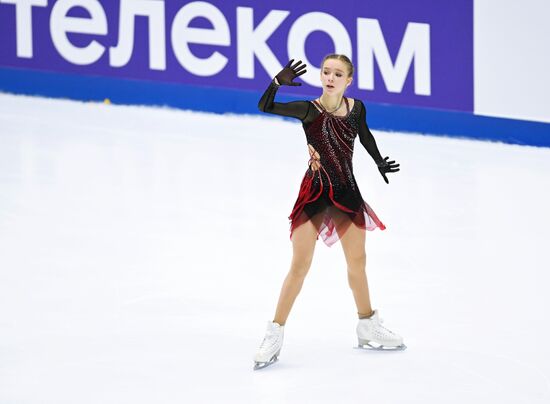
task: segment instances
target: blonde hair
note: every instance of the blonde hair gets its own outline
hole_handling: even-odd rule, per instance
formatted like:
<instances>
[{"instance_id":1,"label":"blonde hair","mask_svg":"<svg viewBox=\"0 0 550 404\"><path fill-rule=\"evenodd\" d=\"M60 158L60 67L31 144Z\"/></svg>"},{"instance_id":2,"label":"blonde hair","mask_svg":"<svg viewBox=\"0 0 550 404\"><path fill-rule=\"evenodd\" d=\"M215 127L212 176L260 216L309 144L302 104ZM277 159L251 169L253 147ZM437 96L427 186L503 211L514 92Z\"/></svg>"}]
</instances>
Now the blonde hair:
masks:
<instances>
[{"instance_id":1,"label":"blonde hair","mask_svg":"<svg viewBox=\"0 0 550 404\"><path fill-rule=\"evenodd\" d=\"M343 62L347 65L348 71L348 77L352 77L354 72L354 68L353 64L350 59L346 56L342 54L329 54L324 57L324 58L322 62L321 67L323 67L326 60L331 59L335 59L339 60Z\"/></svg>"}]
</instances>

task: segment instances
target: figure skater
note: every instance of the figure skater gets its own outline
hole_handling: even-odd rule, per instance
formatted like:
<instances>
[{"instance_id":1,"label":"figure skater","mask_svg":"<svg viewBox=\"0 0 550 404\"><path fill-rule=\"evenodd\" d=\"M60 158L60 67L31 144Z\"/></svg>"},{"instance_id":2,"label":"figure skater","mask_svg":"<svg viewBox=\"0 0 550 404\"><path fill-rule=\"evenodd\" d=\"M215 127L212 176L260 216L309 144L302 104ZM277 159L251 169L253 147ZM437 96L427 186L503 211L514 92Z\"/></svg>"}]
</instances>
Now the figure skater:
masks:
<instances>
[{"instance_id":1,"label":"figure skater","mask_svg":"<svg viewBox=\"0 0 550 404\"><path fill-rule=\"evenodd\" d=\"M320 78L323 90L322 95L313 101L274 102L275 95L280 85L301 86L293 80L306 72L306 65L291 59L272 81L257 105L260 111L300 119L305 133L310 159L300 187L298 196L290 216L290 238L294 249L290 270L284 281L273 321L268 321L266 334L254 358L254 369L260 369L277 361L282 347L285 323L311 265L316 241L320 236L328 247L340 240L347 263L348 281L356 303L359 320L356 329L358 340L358 348L387 350L400 350L405 348L402 337L382 326L378 311L372 311L365 268L366 263L365 240L366 230L385 229L384 225L362 197L352 170L353 147L356 136L376 163L385 182L389 183L386 174L399 171L399 164L382 157L379 152L375 140L366 123L366 110L362 101L344 96L344 92L352 82L354 66L346 55L329 54L322 61Z\"/></svg>"}]
</instances>

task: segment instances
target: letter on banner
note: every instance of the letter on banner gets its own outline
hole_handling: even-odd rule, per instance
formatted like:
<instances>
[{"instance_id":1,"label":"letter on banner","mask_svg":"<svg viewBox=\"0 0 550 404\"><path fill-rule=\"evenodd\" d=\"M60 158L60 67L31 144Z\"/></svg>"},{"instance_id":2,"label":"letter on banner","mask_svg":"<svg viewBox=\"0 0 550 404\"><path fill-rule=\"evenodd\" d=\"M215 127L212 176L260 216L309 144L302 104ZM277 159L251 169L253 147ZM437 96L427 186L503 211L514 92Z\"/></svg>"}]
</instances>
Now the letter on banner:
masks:
<instances>
[{"instance_id":1,"label":"letter on banner","mask_svg":"<svg viewBox=\"0 0 550 404\"><path fill-rule=\"evenodd\" d=\"M166 48L165 25L165 5L163 0L120 0L119 35L117 46L110 48L110 65L114 67L121 67L126 65L129 61L132 55L134 47L135 19L136 16L143 16L148 17L149 59L149 68L156 70L166 70Z\"/></svg>"},{"instance_id":2,"label":"letter on banner","mask_svg":"<svg viewBox=\"0 0 550 404\"><path fill-rule=\"evenodd\" d=\"M398 93L402 91L408 72L414 59L414 93L420 95L431 95L430 44L430 25L421 23L408 23L394 67L391 60L378 20L358 18L358 85L360 89L374 90L374 58L376 58L383 79L389 92Z\"/></svg>"},{"instance_id":3,"label":"letter on banner","mask_svg":"<svg viewBox=\"0 0 550 404\"><path fill-rule=\"evenodd\" d=\"M261 64L271 77L275 76L279 71L281 67L276 57L266 43L269 38L289 14L289 11L273 10L262 20L255 30L253 24L253 9L248 7L237 7L237 57L238 77L243 78L254 78L254 56L256 56Z\"/></svg>"},{"instance_id":4,"label":"letter on banner","mask_svg":"<svg viewBox=\"0 0 550 404\"><path fill-rule=\"evenodd\" d=\"M227 63L227 58L215 50L208 58L201 59L194 56L189 48L189 43L228 46L230 45L230 33L229 26L224 16L219 9L209 3L201 1L195 1L187 4L179 10L174 19L171 32L171 38L173 50L181 66L190 72L198 76L213 76L222 70ZM213 24L213 29L194 28L189 27L189 23L196 17L202 17L207 19Z\"/></svg>"},{"instance_id":5,"label":"letter on banner","mask_svg":"<svg viewBox=\"0 0 550 404\"><path fill-rule=\"evenodd\" d=\"M47 0L0 0L0 3L11 4L15 4L16 26L16 47L17 57L22 58L33 58L32 14L32 7L36 6L41 7L46 7L48 2Z\"/></svg>"},{"instance_id":6,"label":"letter on banner","mask_svg":"<svg viewBox=\"0 0 550 404\"><path fill-rule=\"evenodd\" d=\"M72 33L103 35L107 35L107 23L105 13L100 3L96 0L57 0L53 7L50 18L50 31L54 45L61 56L71 63L78 65L86 65L91 64L98 60L104 52L105 47L93 39L88 46L82 47L75 47L68 39L67 34ZM86 18L68 17L67 14L72 7L81 7L86 9L92 18Z\"/></svg>"},{"instance_id":7,"label":"letter on banner","mask_svg":"<svg viewBox=\"0 0 550 404\"><path fill-rule=\"evenodd\" d=\"M352 44L348 33L345 27L340 21L330 14L319 12L311 12L301 16L294 22L289 31L287 44L288 54L297 60L301 60L308 65L308 73L301 76L305 82L313 86L322 87L319 80L320 72L320 68L315 68L309 62L305 50L305 45L307 37L314 31L321 31L327 33L334 43L335 49L335 53L342 53L352 59Z\"/></svg>"}]
</instances>

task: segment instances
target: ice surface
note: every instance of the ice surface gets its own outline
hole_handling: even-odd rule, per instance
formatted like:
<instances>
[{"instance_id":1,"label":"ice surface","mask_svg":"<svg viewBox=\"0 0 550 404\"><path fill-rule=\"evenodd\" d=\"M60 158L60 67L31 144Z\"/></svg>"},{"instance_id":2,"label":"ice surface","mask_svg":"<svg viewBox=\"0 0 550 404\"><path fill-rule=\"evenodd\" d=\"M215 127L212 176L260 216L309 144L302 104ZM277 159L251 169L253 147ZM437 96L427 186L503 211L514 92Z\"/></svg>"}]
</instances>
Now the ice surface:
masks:
<instances>
[{"instance_id":1,"label":"ice surface","mask_svg":"<svg viewBox=\"0 0 550 404\"><path fill-rule=\"evenodd\" d=\"M68 403L159 403L550 403L550 327L548 323L550 268L550 149L418 135L374 131L381 152L402 164L400 173L390 174L387 186L359 141L355 146L354 169L362 194L388 228L367 233L367 271L373 307L378 308L385 324L403 335L407 351L377 353L355 350L356 307L347 281L344 257L339 243L329 249L318 240L313 265L285 327L285 343L278 364L254 373L252 357L263 336L266 321L272 319L281 286L291 260L288 220L309 156L300 122L261 116L218 115L157 108L96 104L8 95L0 95L0 403Z\"/></svg>"}]
</instances>

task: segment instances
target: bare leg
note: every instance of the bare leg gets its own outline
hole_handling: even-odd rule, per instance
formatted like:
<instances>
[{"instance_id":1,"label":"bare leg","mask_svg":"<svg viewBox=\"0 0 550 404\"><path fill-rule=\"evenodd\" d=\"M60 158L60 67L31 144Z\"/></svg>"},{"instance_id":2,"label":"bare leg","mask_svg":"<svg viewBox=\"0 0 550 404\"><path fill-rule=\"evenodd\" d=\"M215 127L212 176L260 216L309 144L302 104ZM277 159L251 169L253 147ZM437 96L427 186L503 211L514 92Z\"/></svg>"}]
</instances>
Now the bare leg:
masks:
<instances>
[{"instance_id":1,"label":"bare leg","mask_svg":"<svg viewBox=\"0 0 550 404\"><path fill-rule=\"evenodd\" d=\"M363 318L368 317L373 314L371 306L370 298L366 273L366 268L365 236L366 230L357 227L353 222L340 239L347 262L347 270L349 286L352 290L356 304L359 318Z\"/></svg>"},{"instance_id":2,"label":"bare leg","mask_svg":"<svg viewBox=\"0 0 550 404\"><path fill-rule=\"evenodd\" d=\"M317 227L313 224L322 219L321 213L310 220L297 227L292 234L293 255L290 269L284 281L280 294L274 319L273 321L283 325L285 324L293 304L301 289L312 262L315 245L317 238Z\"/></svg>"}]
</instances>

